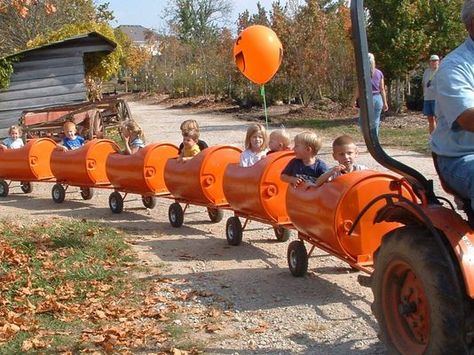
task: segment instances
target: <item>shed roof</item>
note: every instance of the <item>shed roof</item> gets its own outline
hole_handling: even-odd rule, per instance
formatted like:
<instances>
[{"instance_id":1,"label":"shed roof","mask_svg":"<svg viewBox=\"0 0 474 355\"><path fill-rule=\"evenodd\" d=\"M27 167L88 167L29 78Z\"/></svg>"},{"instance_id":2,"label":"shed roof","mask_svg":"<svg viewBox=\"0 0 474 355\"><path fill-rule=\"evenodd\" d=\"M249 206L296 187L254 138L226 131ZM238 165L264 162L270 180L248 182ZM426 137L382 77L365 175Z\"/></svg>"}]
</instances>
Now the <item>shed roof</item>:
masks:
<instances>
[{"instance_id":1,"label":"shed roof","mask_svg":"<svg viewBox=\"0 0 474 355\"><path fill-rule=\"evenodd\" d=\"M92 41L97 40L106 44L108 48L104 50L111 52L116 48L117 44L113 41L108 38L97 32L90 32L88 33L80 34L58 41L49 43L39 47L31 48L21 51L13 53L4 57L7 58L18 55L22 55L42 49L50 49L67 45L72 45L81 44L88 41Z\"/></svg>"}]
</instances>

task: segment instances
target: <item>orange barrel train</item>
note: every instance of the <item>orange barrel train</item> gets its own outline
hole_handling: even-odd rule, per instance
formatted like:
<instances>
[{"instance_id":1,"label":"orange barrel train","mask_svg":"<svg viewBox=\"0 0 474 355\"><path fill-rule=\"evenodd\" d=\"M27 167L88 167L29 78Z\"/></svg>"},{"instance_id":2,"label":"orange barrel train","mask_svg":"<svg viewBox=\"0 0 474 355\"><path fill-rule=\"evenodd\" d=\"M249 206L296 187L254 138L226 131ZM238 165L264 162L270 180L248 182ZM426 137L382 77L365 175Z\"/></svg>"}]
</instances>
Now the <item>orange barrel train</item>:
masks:
<instances>
[{"instance_id":1,"label":"orange barrel train","mask_svg":"<svg viewBox=\"0 0 474 355\"><path fill-rule=\"evenodd\" d=\"M56 146L55 142L48 138L31 139L23 148L13 149L6 149L0 150L0 197L4 197L8 196L11 182L9 184L4 180L20 181L21 190L25 193L29 193L33 190L31 182L50 180L54 177L50 167L50 161L51 155Z\"/></svg>"},{"instance_id":2,"label":"orange barrel train","mask_svg":"<svg viewBox=\"0 0 474 355\"><path fill-rule=\"evenodd\" d=\"M226 224L226 237L229 245L239 245L242 240L242 234L250 220L254 220L273 225L276 237L280 241L287 241L291 233L287 228L291 227L291 223L287 213L286 204L287 183L283 182L280 177L281 173L290 160L294 157L294 152L274 152L251 167L241 167L237 164L230 164L224 172L224 193L231 208L236 215L229 218ZM239 216L245 218L244 226L242 226Z\"/></svg>"},{"instance_id":3,"label":"orange barrel train","mask_svg":"<svg viewBox=\"0 0 474 355\"><path fill-rule=\"evenodd\" d=\"M106 173L106 160L109 154L119 151L118 147L112 140L98 139L94 139L76 150L62 151L54 150L51 156L51 169L57 181L52 190L52 198L57 203L62 203L65 198L66 189L70 186L79 186L81 189L81 197L85 200L91 199L93 195L93 191L92 187L100 187L109 186L110 182Z\"/></svg>"},{"instance_id":4,"label":"orange barrel train","mask_svg":"<svg viewBox=\"0 0 474 355\"><path fill-rule=\"evenodd\" d=\"M318 188L311 188L307 190L300 188L288 187L287 200L288 215L298 232L299 239L290 243L287 254L290 271L295 276L301 276L306 273L308 265L308 258L316 247L326 251L350 264L354 268L371 272L373 263L373 253L380 245L382 237L392 230L401 226L399 223L384 222L375 224L376 213L387 204L387 199L394 195L402 196L416 203L416 197L406 183L395 176L384 173L366 170L340 176ZM304 244L304 240L313 246L308 254Z\"/></svg>"},{"instance_id":5,"label":"orange barrel train","mask_svg":"<svg viewBox=\"0 0 474 355\"><path fill-rule=\"evenodd\" d=\"M239 162L241 150L232 146L213 146L205 149L190 160L184 162L180 162L176 159L169 159L166 164L165 169L165 181L166 185L176 202L170 205L169 210L169 218L170 224L174 227L180 227L184 219L184 213L190 204L200 205L207 207L209 217L212 222L218 222L222 219L223 215L221 208L227 208L228 204L223 191L223 176L227 165ZM181 207L180 202L185 203L185 209Z\"/></svg>"},{"instance_id":6,"label":"orange barrel train","mask_svg":"<svg viewBox=\"0 0 474 355\"><path fill-rule=\"evenodd\" d=\"M122 212L124 200L127 193L132 193L141 195L144 206L148 208L154 208L156 204L155 196L159 196L170 195L164 180L164 168L168 159L177 156L178 148L174 145L166 143L156 143L148 145L134 154L130 155L125 155L117 153L110 154L107 159L106 166L107 175L115 190L109 197L109 206L112 212L117 213ZM120 192L125 192L125 196L121 196Z\"/></svg>"}]
</instances>

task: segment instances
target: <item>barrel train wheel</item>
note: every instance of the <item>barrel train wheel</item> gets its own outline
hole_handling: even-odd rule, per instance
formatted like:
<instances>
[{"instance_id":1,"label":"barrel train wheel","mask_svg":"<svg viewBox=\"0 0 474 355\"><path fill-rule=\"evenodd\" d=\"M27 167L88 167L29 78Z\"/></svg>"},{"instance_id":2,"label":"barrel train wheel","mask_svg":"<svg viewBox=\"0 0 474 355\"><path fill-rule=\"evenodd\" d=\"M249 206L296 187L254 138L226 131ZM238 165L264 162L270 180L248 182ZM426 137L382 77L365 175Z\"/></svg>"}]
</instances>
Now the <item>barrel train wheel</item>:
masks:
<instances>
[{"instance_id":1,"label":"barrel train wheel","mask_svg":"<svg viewBox=\"0 0 474 355\"><path fill-rule=\"evenodd\" d=\"M154 196L142 196L142 202L145 208L152 209L156 207L156 197Z\"/></svg>"},{"instance_id":2,"label":"barrel train wheel","mask_svg":"<svg viewBox=\"0 0 474 355\"><path fill-rule=\"evenodd\" d=\"M55 203L60 203L64 202L65 198L65 188L60 184L55 184L52 189L52 198Z\"/></svg>"},{"instance_id":3,"label":"barrel train wheel","mask_svg":"<svg viewBox=\"0 0 474 355\"><path fill-rule=\"evenodd\" d=\"M287 258L289 269L293 276L298 277L304 276L307 272L308 266L308 256L306 248L303 241L299 240L296 240L291 242L288 246L287 253Z\"/></svg>"},{"instance_id":4,"label":"barrel train wheel","mask_svg":"<svg viewBox=\"0 0 474 355\"><path fill-rule=\"evenodd\" d=\"M385 236L380 247L375 256L375 269L372 282L372 289L374 296L372 310L380 326L380 337L385 344L389 353L416 354L468 354L472 349L472 337L467 337L473 326L468 324L472 310L472 303L467 300L457 267L449 252L444 252L434 236L425 228L409 226L397 229Z\"/></svg>"},{"instance_id":5,"label":"barrel train wheel","mask_svg":"<svg viewBox=\"0 0 474 355\"><path fill-rule=\"evenodd\" d=\"M184 221L184 212L181 206L178 202L175 202L170 205L168 213L169 220L170 224L174 227L177 228L181 227Z\"/></svg>"},{"instance_id":6,"label":"barrel train wheel","mask_svg":"<svg viewBox=\"0 0 474 355\"><path fill-rule=\"evenodd\" d=\"M20 185L20 187L23 193L27 194L32 192L33 190L33 184L29 182L21 182Z\"/></svg>"},{"instance_id":7,"label":"barrel train wheel","mask_svg":"<svg viewBox=\"0 0 474 355\"><path fill-rule=\"evenodd\" d=\"M235 216L228 218L227 222L226 223L226 238L229 245L237 246L238 245L242 242L243 232L243 230L241 222L239 218Z\"/></svg>"},{"instance_id":8,"label":"barrel train wheel","mask_svg":"<svg viewBox=\"0 0 474 355\"><path fill-rule=\"evenodd\" d=\"M0 197L7 197L9 193L9 185L4 179L0 180Z\"/></svg>"},{"instance_id":9,"label":"barrel train wheel","mask_svg":"<svg viewBox=\"0 0 474 355\"><path fill-rule=\"evenodd\" d=\"M219 222L223 219L224 213L221 209L208 207L207 210L210 221L214 223L218 223Z\"/></svg>"},{"instance_id":10,"label":"barrel train wheel","mask_svg":"<svg viewBox=\"0 0 474 355\"><path fill-rule=\"evenodd\" d=\"M291 236L291 232L290 230L280 226L276 227L274 227L274 232L275 236L279 242L284 242L288 241Z\"/></svg>"},{"instance_id":11,"label":"barrel train wheel","mask_svg":"<svg viewBox=\"0 0 474 355\"><path fill-rule=\"evenodd\" d=\"M89 187L81 187L80 192L81 197L85 200L89 200L93 198L94 194L94 189Z\"/></svg>"},{"instance_id":12,"label":"barrel train wheel","mask_svg":"<svg viewBox=\"0 0 474 355\"><path fill-rule=\"evenodd\" d=\"M123 210L123 206L124 204L123 199L120 193L116 191L115 191L110 194L109 199L109 207L112 212L118 214L122 212Z\"/></svg>"}]
</instances>

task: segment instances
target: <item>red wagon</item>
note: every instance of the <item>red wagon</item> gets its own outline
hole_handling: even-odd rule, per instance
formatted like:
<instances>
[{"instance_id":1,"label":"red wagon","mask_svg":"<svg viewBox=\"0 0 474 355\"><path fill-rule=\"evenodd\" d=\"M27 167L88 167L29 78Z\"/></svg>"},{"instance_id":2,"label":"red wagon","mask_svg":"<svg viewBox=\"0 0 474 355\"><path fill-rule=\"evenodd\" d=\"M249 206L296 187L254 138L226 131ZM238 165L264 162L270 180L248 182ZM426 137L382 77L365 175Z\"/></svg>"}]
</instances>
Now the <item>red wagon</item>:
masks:
<instances>
[{"instance_id":1,"label":"red wagon","mask_svg":"<svg viewBox=\"0 0 474 355\"><path fill-rule=\"evenodd\" d=\"M131 155L126 155L115 153L109 155L106 162L106 171L109 179L115 190L109 197L109 207L113 213L122 213L124 201L128 193L138 194L142 196L142 201L145 207L150 208L154 208L156 204L155 196L164 196L170 194L165 184L164 175L165 164L169 159L177 156L178 149L175 145L164 143L150 144L136 153ZM126 193L122 196L120 192Z\"/></svg>"},{"instance_id":2,"label":"red wagon","mask_svg":"<svg viewBox=\"0 0 474 355\"><path fill-rule=\"evenodd\" d=\"M286 196L288 184L282 181L280 177L281 173L290 160L295 157L293 152L287 151L273 153L250 167L241 167L237 164L232 164L228 166L224 174L224 193L235 215L227 220L226 227L226 237L229 245L239 245L242 240L243 233L249 221L253 220L272 225L277 239L282 242L288 240L290 235L291 222L286 209ZM239 217L245 218L243 227Z\"/></svg>"},{"instance_id":3,"label":"red wagon","mask_svg":"<svg viewBox=\"0 0 474 355\"><path fill-rule=\"evenodd\" d=\"M239 162L241 150L232 146L215 146L207 148L201 152L192 159L185 162L178 162L177 159L169 159L166 164L164 173L166 186L176 201L169 208L169 218L170 224L174 227L179 227L183 224L184 218L184 213L190 204L204 206L207 208L209 217L212 222L219 222L223 217L223 208L228 208L228 203L224 195L223 188L223 177L226 167L230 164ZM180 202L185 204L184 210L181 206Z\"/></svg>"}]
</instances>

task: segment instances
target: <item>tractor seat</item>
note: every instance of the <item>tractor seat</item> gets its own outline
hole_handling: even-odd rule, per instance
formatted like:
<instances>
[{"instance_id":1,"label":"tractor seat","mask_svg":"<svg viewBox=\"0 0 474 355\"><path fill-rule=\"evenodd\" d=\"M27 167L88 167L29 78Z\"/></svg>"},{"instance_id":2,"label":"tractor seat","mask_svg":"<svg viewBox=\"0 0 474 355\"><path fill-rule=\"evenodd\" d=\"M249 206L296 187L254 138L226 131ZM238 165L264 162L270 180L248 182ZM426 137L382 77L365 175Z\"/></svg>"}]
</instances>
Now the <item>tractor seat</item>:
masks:
<instances>
[{"instance_id":1,"label":"tractor seat","mask_svg":"<svg viewBox=\"0 0 474 355\"><path fill-rule=\"evenodd\" d=\"M437 160L437 154L432 151L432 156L435 169L440 181L442 187L445 192L453 196L458 207L463 210L466 214L469 222L472 226L474 223L474 212L471 206L471 199L460 196L454 189L452 189L449 185L444 179L441 174L439 168Z\"/></svg>"}]
</instances>

